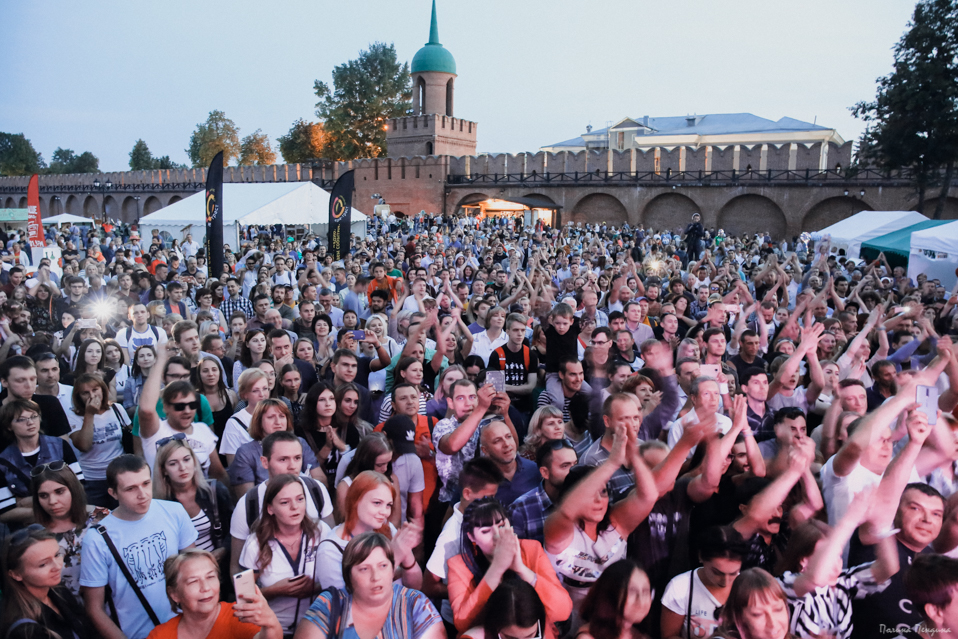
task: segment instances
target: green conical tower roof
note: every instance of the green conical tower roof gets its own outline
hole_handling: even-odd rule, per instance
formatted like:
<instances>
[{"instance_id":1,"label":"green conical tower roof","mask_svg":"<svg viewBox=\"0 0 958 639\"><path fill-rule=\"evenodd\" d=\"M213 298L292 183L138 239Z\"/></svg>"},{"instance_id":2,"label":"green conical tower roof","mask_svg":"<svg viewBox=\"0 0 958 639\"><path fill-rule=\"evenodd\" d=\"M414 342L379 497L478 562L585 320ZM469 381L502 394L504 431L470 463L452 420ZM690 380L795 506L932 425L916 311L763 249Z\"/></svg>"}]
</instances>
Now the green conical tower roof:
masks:
<instances>
[{"instance_id":1,"label":"green conical tower roof","mask_svg":"<svg viewBox=\"0 0 958 639\"><path fill-rule=\"evenodd\" d=\"M426 45L417 52L413 58L411 68L411 73L432 72L438 72L456 74L456 65L452 54L441 45L439 41L437 16L435 0L433 0L429 40Z\"/></svg>"}]
</instances>

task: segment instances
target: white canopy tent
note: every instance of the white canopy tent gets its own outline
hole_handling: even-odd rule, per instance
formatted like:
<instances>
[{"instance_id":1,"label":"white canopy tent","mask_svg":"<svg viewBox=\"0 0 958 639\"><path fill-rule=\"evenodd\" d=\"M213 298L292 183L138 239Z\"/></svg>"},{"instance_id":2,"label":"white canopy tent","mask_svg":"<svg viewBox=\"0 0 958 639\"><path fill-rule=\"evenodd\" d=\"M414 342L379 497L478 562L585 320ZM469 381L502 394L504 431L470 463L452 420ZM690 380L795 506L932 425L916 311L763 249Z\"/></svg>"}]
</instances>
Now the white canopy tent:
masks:
<instances>
[{"instance_id":1,"label":"white canopy tent","mask_svg":"<svg viewBox=\"0 0 958 639\"><path fill-rule=\"evenodd\" d=\"M67 213L57 215L46 218L42 218L42 224L47 225L72 224L92 224L95 222L91 219Z\"/></svg>"},{"instance_id":2,"label":"white canopy tent","mask_svg":"<svg viewBox=\"0 0 958 639\"><path fill-rule=\"evenodd\" d=\"M224 243L234 250L239 249L240 225L310 225L312 231L324 237L328 229L329 194L312 182L291 182L287 183L227 183L223 185ZM182 240L190 233L195 241L202 244L205 238L205 192L201 191L140 219L139 226L141 238L148 242L153 229L168 233L172 238ZM367 217L353 207L351 214L351 233L365 238Z\"/></svg>"},{"instance_id":3,"label":"white canopy tent","mask_svg":"<svg viewBox=\"0 0 958 639\"><path fill-rule=\"evenodd\" d=\"M831 249L833 253L844 248L846 256L858 259L862 243L880 236L887 234L928 219L925 215L914 211L862 211L826 228L812 235L820 237L828 234L831 238Z\"/></svg>"},{"instance_id":4,"label":"white canopy tent","mask_svg":"<svg viewBox=\"0 0 958 639\"><path fill-rule=\"evenodd\" d=\"M908 276L914 281L920 272L926 274L929 280L937 278L941 281L946 290L950 290L956 282L956 269L958 269L958 221L951 223L925 229L911 233L911 239L908 266Z\"/></svg>"}]
</instances>

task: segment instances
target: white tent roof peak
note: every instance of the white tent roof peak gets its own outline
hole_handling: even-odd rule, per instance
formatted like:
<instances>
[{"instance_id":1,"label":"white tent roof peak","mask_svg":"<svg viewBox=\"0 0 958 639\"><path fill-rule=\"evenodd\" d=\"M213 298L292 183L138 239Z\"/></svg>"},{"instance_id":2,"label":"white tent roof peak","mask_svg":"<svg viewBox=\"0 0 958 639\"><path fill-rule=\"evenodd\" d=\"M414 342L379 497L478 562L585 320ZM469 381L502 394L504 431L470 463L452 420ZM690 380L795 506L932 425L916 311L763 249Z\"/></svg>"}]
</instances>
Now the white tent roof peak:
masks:
<instances>
[{"instance_id":1,"label":"white tent roof peak","mask_svg":"<svg viewBox=\"0 0 958 639\"><path fill-rule=\"evenodd\" d=\"M79 216L67 213L57 215L46 218L42 218L41 221L43 225L52 224L58 224L71 223L78 224L82 223L93 224L93 220L89 218Z\"/></svg>"},{"instance_id":2,"label":"white tent roof peak","mask_svg":"<svg viewBox=\"0 0 958 639\"><path fill-rule=\"evenodd\" d=\"M818 236L830 235L832 250L844 249L849 257L858 258L862 243L881 236L927 220L927 216L915 211L862 211L813 234Z\"/></svg>"},{"instance_id":3,"label":"white tent roof peak","mask_svg":"<svg viewBox=\"0 0 958 639\"><path fill-rule=\"evenodd\" d=\"M286 183L224 183L223 188L223 200L224 224L240 223L244 225L295 224L328 224L329 193L311 182L290 182ZM193 195L142 218L141 226L181 224L205 224L205 193L201 191ZM361 221L367 217L353 207L351 221Z\"/></svg>"}]
</instances>

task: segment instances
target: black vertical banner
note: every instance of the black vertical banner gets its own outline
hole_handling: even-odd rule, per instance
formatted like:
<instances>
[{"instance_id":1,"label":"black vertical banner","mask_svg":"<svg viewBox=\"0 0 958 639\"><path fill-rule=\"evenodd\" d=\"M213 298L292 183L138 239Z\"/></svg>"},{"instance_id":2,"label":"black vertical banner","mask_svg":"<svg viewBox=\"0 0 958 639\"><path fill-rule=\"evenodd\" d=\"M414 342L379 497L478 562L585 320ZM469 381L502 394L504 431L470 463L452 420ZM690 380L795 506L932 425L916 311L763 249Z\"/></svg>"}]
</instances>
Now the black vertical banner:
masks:
<instances>
[{"instance_id":1,"label":"black vertical banner","mask_svg":"<svg viewBox=\"0 0 958 639\"><path fill-rule=\"evenodd\" d=\"M218 279L223 270L224 261L222 196L223 192L223 155L222 151L216 154L212 161L208 170L206 185L206 235L205 244L209 278L213 280Z\"/></svg>"},{"instance_id":2,"label":"black vertical banner","mask_svg":"<svg viewBox=\"0 0 958 639\"><path fill-rule=\"evenodd\" d=\"M354 186L354 172L350 170L339 177L334 186L330 195L328 239L328 252L334 260L340 260L350 251L351 203Z\"/></svg>"}]
</instances>

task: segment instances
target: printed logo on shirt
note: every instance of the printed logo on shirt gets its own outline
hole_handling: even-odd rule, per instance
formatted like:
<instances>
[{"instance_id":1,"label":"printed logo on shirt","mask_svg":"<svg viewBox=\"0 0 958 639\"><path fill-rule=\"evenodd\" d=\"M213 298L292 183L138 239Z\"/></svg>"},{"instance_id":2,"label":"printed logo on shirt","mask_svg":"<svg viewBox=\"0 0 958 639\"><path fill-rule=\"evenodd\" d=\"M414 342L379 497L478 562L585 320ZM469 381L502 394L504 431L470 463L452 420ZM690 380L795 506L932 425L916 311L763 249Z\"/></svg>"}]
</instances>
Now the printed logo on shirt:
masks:
<instances>
[{"instance_id":1,"label":"printed logo on shirt","mask_svg":"<svg viewBox=\"0 0 958 639\"><path fill-rule=\"evenodd\" d=\"M138 586L142 589L164 579L163 565L169 554L169 550L165 532L159 532L123 548L123 557Z\"/></svg>"}]
</instances>

